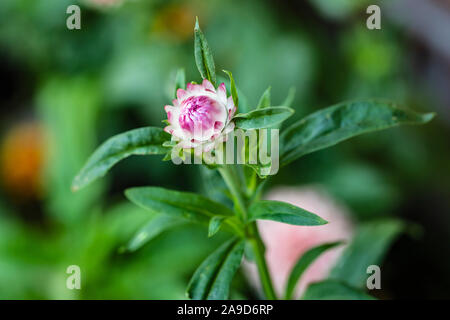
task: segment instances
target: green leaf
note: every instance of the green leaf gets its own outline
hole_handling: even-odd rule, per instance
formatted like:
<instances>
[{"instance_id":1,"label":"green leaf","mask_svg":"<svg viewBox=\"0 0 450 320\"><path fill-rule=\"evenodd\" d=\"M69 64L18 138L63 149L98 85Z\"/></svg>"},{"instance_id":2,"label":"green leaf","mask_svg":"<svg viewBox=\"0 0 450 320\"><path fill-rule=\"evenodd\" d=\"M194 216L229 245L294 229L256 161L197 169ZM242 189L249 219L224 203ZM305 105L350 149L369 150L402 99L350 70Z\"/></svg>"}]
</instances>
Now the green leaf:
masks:
<instances>
[{"instance_id":1,"label":"green leaf","mask_svg":"<svg viewBox=\"0 0 450 320\"><path fill-rule=\"evenodd\" d=\"M251 109L249 105L248 100L244 93L238 88L240 87L236 87L237 95L239 98L239 111L244 113L247 112L251 111Z\"/></svg>"},{"instance_id":2,"label":"green leaf","mask_svg":"<svg viewBox=\"0 0 450 320\"><path fill-rule=\"evenodd\" d=\"M164 147L171 148L177 145L177 142L175 141L166 141L161 145Z\"/></svg>"},{"instance_id":3,"label":"green leaf","mask_svg":"<svg viewBox=\"0 0 450 320\"><path fill-rule=\"evenodd\" d=\"M286 107L267 107L269 108L257 109L250 112L238 114L234 117L236 127L247 130L254 129L268 128L282 122L288 118L294 113L293 109Z\"/></svg>"},{"instance_id":4,"label":"green leaf","mask_svg":"<svg viewBox=\"0 0 450 320\"><path fill-rule=\"evenodd\" d=\"M204 35L199 26L198 19L197 17L194 30L194 52L196 64L199 71L203 79L207 79L216 87L216 79L215 66L211 50Z\"/></svg>"},{"instance_id":5,"label":"green leaf","mask_svg":"<svg viewBox=\"0 0 450 320\"><path fill-rule=\"evenodd\" d=\"M212 217L209 223L208 233L208 237L211 237L215 235L219 230L225 217L223 216L216 216Z\"/></svg>"},{"instance_id":6,"label":"green leaf","mask_svg":"<svg viewBox=\"0 0 450 320\"><path fill-rule=\"evenodd\" d=\"M125 190L125 194L129 200L138 205L155 213L164 214L186 219L194 222L198 222L208 224L210 219L214 216L220 215L225 216L233 216L232 210L221 204L213 201L207 198L197 194L188 192L182 192L156 187L136 187Z\"/></svg>"},{"instance_id":7,"label":"green leaf","mask_svg":"<svg viewBox=\"0 0 450 320\"><path fill-rule=\"evenodd\" d=\"M187 294L188 298L196 300L206 299L211 300L224 300L228 298L231 281L239 267L240 266L244 251L244 241L240 239L232 239L221 246L207 258L204 261L195 272L188 285L187 290Z\"/></svg>"},{"instance_id":8,"label":"green leaf","mask_svg":"<svg viewBox=\"0 0 450 320\"><path fill-rule=\"evenodd\" d=\"M269 163L261 164L263 163L253 164L245 164L245 166L252 169L257 175L260 179L264 179L268 177L270 174L272 166L272 162L270 158L268 162Z\"/></svg>"},{"instance_id":9,"label":"green leaf","mask_svg":"<svg viewBox=\"0 0 450 320\"><path fill-rule=\"evenodd\" d=\"M378 101L356 101L354 102L344 102L316 112L297 122L286 129L280 136L283 156L282 161L283 165L295 160L303 155L332 146L342 141L361 134L385 129L404 124L423 124L429 121L434 117L434 113L421 114L408 110L399 108L393 103Z\"/></svg>"},{"instance_id":10,"label":"green leaf","mask_svg":"<svg viewBox=\"0 0 450 320\"><path fill-rule=\"evenodd\" d=\"M175 78L174 98L175 100L177 97L177 90L180 89L185 89L186 87L186 78L185 71L183 68L179 68L181 69L178 69Z\"/></svg>"},{"instance_id":11,"label":"green leaf","mask_svg":"<svg viewBox=\"0 0 450 320\"><path fill-rule=\"evenodd\" d=\"M246 260L251 262L255 262L256 260L255 254L253 250L253 246L251 242L250 241L246 241L245 243L244 250L244 256Z\"/></svg>"},{"instance_id":12,"label":"green leaf","mask_svg":"<svg viewBox=\"0 0 450 320\"><path fill-rule=\"evenodd\" d=\"M128 243L126 246L126 250L133 252L141 248L145 244L163 232L176 226L183 224L184 222L183 220L166 215L158 215L153 218L140 229Z\"/></svg>"},{"instance_id":13,"label":"green leaf","mask_svg":"<svg viewBox=\"0 0 450 320\"><path fill-rule=\"evenodd\" d=\"M234 104L237 109L239 101L236 87L234 79L231 72L226 70L222 70L229 76L230 82L230 89L233 101Z\"/></svg>"},{"instance_id":14,"label":"green leaf","mask_svg":"<svg viewBox=\"0 0 450 320\"><path fill-rule=\"evenodd\" d=\"M385 254L394 240L404 228L404 224L400 221L396 220L382 220L378 221L370 222L364 224L359 227L356 235L348 247L344 251L337 263L332 270L330 274L330 278L344 281L352 286L362 288L366 287L367 273L367 267L371 265L379 265L382 261Z\"/></svg>"},{"instance_id":15,"label":"green leaf","mask_svg":"<svg viewBox=\"0 0 450 320\"><path fill-rule=\"evenodd\" d=\"M73 181L72 186L72 190L76 191L84 187L99 178L104 176L110 168L120 161L132 155L139 155L162 154L166 153L167 149L162 146L165 141L170 140L170 135L160 128L154 127L144 127L119 134L110 138L105 142L94 152L85 165Z\"/></svg>"},{"instance_id":16,"label":"green leaf","mask_svg":"<svg viewBox=\"0 0 450 320\"><path fill-rule=\"evenodd\" d=\"M282 102L282 106L291 107L291 106L293 102L295 97L296 89L295 87L291 87L288 92L288 94L283 103Z\"/></svg>"},{"instance_id":17,"label":"green leaf","mask_svg":"<svg viewBox=\"0 0 450 320\"><path fill-rule=\"evenodd\" d=\"M264 92L259 101L257 107L257 109L267 108L271 106L271 87L268 87Z\"/></svg>"},{"instance_id":18,"label":"green leaf","mask_svg":"<svg viewBox=\"0 0 450 320\"><path fill-rule=\"evenodd\" d=\"M347 284L338 281L332 280L326 280L321 282L313 283L308 287L305 293L302 298L304 300L375 300L373 297L360 290L347 285Z\"/></svg>"},{"instance_id":19,"label":"green leaf","mask_svg":"<svg viewBox=\"0 0 450 320\"><path fill-rule=\"evenodd\" d=\"M302 255L299 259L296 264L292 269L286 285L285 294L285 300L290 300L294 291L295 287L301 276L311 263L315 261L321 254L330 249L342 244L342 242L334 242L332 243L326 243L315 247L309 250Z\"/></svg>"},{"instance_id":20,"label":"green leaf","mask_svg":"<svg viewBox=\"0 0 450 320\"><path fill-rule=\"evenodd\" d=\"M304 226L315 226L327 224L327 221L312 213L303 209L287 203L278 201L266 200L261 200L253 203L249 208L249 214L248 221L253 221L258 219L269 220L295 225Z\"/></svg>"}]
</instances>

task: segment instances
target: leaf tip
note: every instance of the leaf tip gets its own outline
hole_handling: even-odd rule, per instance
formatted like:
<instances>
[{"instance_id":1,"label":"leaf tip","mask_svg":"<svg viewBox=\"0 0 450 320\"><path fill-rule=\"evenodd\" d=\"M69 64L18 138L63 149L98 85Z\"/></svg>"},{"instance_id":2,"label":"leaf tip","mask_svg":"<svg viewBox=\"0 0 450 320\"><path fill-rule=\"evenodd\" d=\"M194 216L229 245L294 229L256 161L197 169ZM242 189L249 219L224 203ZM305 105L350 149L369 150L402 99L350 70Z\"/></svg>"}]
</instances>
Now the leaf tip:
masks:
<instances>
[{"instance_id":1,"label":"leaf tip","mask_svg":"<svg viewBox=\"0 0 450 320\"><path fill-rule=\"evenodd\" d=\"M70 188L72 192L76 192L80 189L79 176L76 176L73 181Z\"/></svg>"},{"instance_id":2,"label":"leaf tip","mask_svg":"<svg viewBox=\"0 0 450 320\"><path fill-rule=\"evenodd\" d=\"M431 120L435 118L437 114L434 112L429 112L431 113L427 113L423 114L422 118L424 123L430 122Z\"/></svg>"},{"instance_id":3,"label":"leaf tip","mask_svg":"<svg viewBox=\"0 0 450 320\"><path fill-rule=\"evenodd\" d=\"M133 193L134 188L127 188L129 189L125 189L124 192L125 197L129 200L132 201L134 192Z\"/></svg>"},{"instance_id":4,"label":"leaf tip","mask_svg":"<svg viewBox=\"0 0 450 320\"><path fill-rule=\"evenodd\" d=\"M194 31L199 31L200 29L198 18L198 16L195 17L195 22Z\"/></svg>"}]
</instances>

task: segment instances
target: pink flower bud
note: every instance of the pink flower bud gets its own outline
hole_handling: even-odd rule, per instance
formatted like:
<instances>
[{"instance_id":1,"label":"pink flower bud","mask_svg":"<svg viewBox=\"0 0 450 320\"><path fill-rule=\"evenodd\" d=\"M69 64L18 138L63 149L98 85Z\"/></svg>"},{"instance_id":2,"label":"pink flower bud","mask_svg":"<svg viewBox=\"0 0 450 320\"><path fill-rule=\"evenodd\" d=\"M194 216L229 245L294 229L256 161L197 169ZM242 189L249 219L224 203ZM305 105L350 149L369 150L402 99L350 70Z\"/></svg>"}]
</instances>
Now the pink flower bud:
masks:
<instances>
[{"instance_id":1,"label":"pink flower bud","mask_svg":"<svg viewBox=\"0 0 450 320\"><path fill-rule=\"evenodd\" d=\"M284 294L285 286L291 270L301 256L308 250L322 244L342 240L346 242L352 237L353 229L346 209L322 190L315 187L311 188L279 187L268 193L266 199L286 202L298 206L316 214L327 220L328 224L321 226L297 226L265 220L258 220L258 227L263 241L266 247L266 259L275 289L279 295ZM345 246L339 246L325 252L314 261L303 274L296 288L295 298L299 298L310 283L325 279L331 269L337 261ZM256 266L252 263L246 262L246 267L250 282L259 289L259 281Z\"/></svg>"},{"instance_id":2,"label":"pink flower bud","mask_svg":"<svg viewBox=\"0 0 450 320\"><path fill-rule=\"evenodd\" d=\"M173 105L165 105L169 125L163 129L172 135L173 139L179 142L179 146L186 149L192 148L201 147L203 151L208 151L214 147L214 143L218 141L224 141L227 133L234 129L234 124L231 120L236 110L231 96L227 98L226 88L223 82L216 90L209 81L205 79L201 85L188 83L186 90L178 89L177 94L177 99L173 100Z\"/></svg>"}]
</instances>

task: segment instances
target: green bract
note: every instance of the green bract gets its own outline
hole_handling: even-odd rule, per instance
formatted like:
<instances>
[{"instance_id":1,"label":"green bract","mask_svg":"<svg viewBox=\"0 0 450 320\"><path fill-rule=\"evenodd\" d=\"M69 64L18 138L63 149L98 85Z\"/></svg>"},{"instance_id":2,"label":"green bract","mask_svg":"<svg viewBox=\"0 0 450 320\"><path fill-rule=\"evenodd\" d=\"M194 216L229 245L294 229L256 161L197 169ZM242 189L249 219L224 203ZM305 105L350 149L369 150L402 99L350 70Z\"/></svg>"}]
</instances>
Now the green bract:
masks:
<instances>
[{"instance_id":1,"label":"green bract","mask_svg":"<svg viewBox=\"0 0 450 320\"><path fill-rule=\"evenodd\" d=\"M222 70L229 76L230 82L230 89L233 101L236 108L238 108L239 100L237 90L234 79L231 72L226 70Z\"/></svg>"},{"instance_id":2,"label":"green bract","mask_svg":"<svg viewBox=\"0 0 450 320\"><path fill-rule=\"evenodd\" d=\"M245 130L269 128L275 125L279 124L294 114L294 110L287 107L280 106L278 107L269 107L257 109L247 113L241 114L237 114L234 118L235 123L237 128L245 129Z\"/></svg>"},{"instance_id":3,"label":"green bract","mask_svg":"<svg viewBox=\"0 0 450 320\"><path fill-rule=\"evenodd\" d=\"M173 98L176 99L177 97L177 90L186 88L186 77L184 69L179 69L176 74L175 77L175 82L174 93Z\"/></svg>"},{"instance_id":4,"label":"green bract","mask_svg":"<svg viewBox=\"0 0 450 320\"><path fill-rule=\"evenodd\" d=\"M271 87L268 87L265 91L261 97L257 106L257 109L270 107L271 105Z\"/></svg>"},{"instance_id":5,"label":"green bract","mask_svg":"<svg viewBox=\"0 0 450 320\"><path fill-rule=\"evenodd\" d=\"M199 26L198 20L197 18L194 30L194 52L196 64L199 71L203 79L208 79L216 88L216 79L215 66L211 50L208 44L204 35Z\"/></svg>"}]
</instances>

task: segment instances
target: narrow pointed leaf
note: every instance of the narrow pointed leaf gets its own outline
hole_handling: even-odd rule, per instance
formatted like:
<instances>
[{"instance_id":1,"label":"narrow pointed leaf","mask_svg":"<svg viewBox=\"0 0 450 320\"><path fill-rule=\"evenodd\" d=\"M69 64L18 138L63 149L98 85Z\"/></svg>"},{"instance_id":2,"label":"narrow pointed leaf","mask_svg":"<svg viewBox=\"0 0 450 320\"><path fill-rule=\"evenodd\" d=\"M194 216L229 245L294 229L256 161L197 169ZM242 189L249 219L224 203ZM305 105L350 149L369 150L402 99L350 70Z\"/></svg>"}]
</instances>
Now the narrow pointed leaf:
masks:
<instances>
[{"instance_id":1,"label":"narrow pointed leaf","mask_svg":"<svg viewBox=\"0 0 450 320\"><path fill-rule=\"evenodd\" d=\"M295 87L291 87L288 92L288 94L283 103L282 102L282 106L291 107L291 106L293 102L295 97L296 89Z\"/></svg>"},{"instance_id":2,"label":"narrow pointed leaf","mask_svg":"<svg viewBox=\"0 0 450 320\"><path fill-rule=\"evenodd\" d=\"M307 300L375 300L373 297L358 289L341 282L333 280L326 280L321 282L313 283L308 287L302 299Z\"/></svg>"},{"instance_id":3,"label":"narrow pointed leaf","mask_svg":"<svg viewBox=\"0 0 450 320\"><path fill-rule=\"evenodd\" d=\"M209 223L208 232L208 237L211 237L215 235L219 230L225 217L221 216L216 216L212 217Z\"/></svg>"},{"instance_id":4,"label":"narrow pointed leaf","mask_svg":"<svg viewBox=\"0 0 450 320\"><path fill-rule=\"evenodd\" d=\"M270 107L271 105L271 87L268 87L264 92L259 101L258 106L257 104L257 109L266 108Z\"/></svg>"},{"instance_id":5,"label":"narrow pointed leaf","mask_svg":"<svg viewBox=\"0 0 450 320\"><path fill-rule=\"evenodd\" d=\"M244 241L240 239L232 239L221 246L207 258L204 261L195 272L188 285L187 290L187 294L188 298L196 300L208 299L209 300L224 300L228 298L231 282L241 263L244 251Z\"/></svg>"},{"instance_id":6,"label":"narrow pointed leaf","mask_svg":"<svg viewBox=\"0 0 450 320\"><path fill-rule=\"evenodd\" d=\"M285 107L267 107L269 108L257 109L250 112L246 113L237 114L234 118L235 123L236 127L247 130L254 129L268 128L281 123L288 118L294 113L293 109Z\"/></svg>"},{"instance_id":7,"label":"narrow pointed leaf","mask_svg":"<svg viewBox=\"0 0 450 320\"><path fill-rule=\"evenodd\" d=\"M182 192L156 187L137 187L128 189L125 192L128 199L134 203L154 213L170 215L175 217L182 218L195 222L208 224L210 219L214 216L218 215L229 216L233 215L232 210L221 204L213 201L207 198L197 194L188 192Z\"/></svg>"},{"instance_id":8,"label":"narrow pointed leaf","mask_svg":"<svg viewBox=\"0 0 450 320\"><path fill-rule=\"evenodd\" d=\"M222 70L229 76L230 82L230 89L233 101L234 104L237 109L239 101L236 87L234 79L231 72L226 70Z\"/></svg>"},{"instance_id":9,"label":"narrow pointed leaf","mask_svg":"<svg viewBox=\"0 0 450 320\"><path fill-rule=\"evenodd\" d=\"M199 71L203 79L208 79L215 87L216 83L216 79L215 66L211 50L204 35L199 26L198 20L197 18L194 30L194 52L196 64Z\"/></svg>"},{"instance_id":10,"label":"narrow pointed leaf","mask_svg":"<svg viewBox=\"0 0 450 320\"><path fill-rule=\"evenodd\" d=\"M125 132L112 137L105 142L94 152L85 165L73 181L72 188L74 191L82 188L97 179L104 176L110 168L120 161L132 155L139 155L162 154L166 153L167 149L162 146L165 141L170 140L170 135L160 128L154 127L145 127Z\"/></svg>"},{"instance_id":11,"label":"narrow pointed leaf","mask_svg":"<svg viewBox=\"0 0 450 320\"><path fill-rule=\"evenodd\" d=\"M260 163L256 164L246 164L245 166L252 169L256 173L259 178L264 179L266 178L270 175L272 167L272 158L271 160L270 157L268 162L264 164Z\"/></svg>"},{"instance_id":12,"label":"narrow pointed leaf","mask_svg":"<svg viewBox=\"0 0 450 320\"><path fill-rule=\"evenodd\" d=\"M399 108L394 104L389 102L375 101L356 101L354 102L344 102L316 112L297 122L289 127L282 133L280 137L283 150L282 164L286 164L306 154L332 146L340 142L355 136L366 133L385 129L404 124L423 124L428 122L434 117L433 113L420 114L413 111Z\"/></svg>"},{"instance_id":13,"label":"narrow pointed leaf","mask_svg":"<svg viewBox=\"0 0 450 320\"><path fill-rule=\"evenodd\" d=\"M362 288L366 288L367 272L367 267L371 265L380 265L384 256L392 243L404 228L404 223L398 220L384 219L378 221L368 222L362 225L358 228L356 236L345 250L332 270L330 274L330 278L343 281L354 287Z\"/></svg>"},{"instance_id":14,"label":"narrow pointed leaf","mask_svg":"<svg viewBox=\"0 0 450 320\"><path fill-rule=\"evenodd\" d=\"M177 97L177 90L180 89L185 89L186 87L186 79L185 70L182 68L178 70L175 77L174 98L175 100Z\"/></svg>"},{"instance_id":15,"label":"narrow pointed leaf","mask_svg":"<svg viewBox=\"0 0 450 320\"><path fill-rule=\"evenodd\" d=\"M331 243L328 243L317 246L309 250L302 255L292 269L286 285L285 294L285 299L289 301L292 297L295 288L299 280L304 272L321 254L330 249L342 244L342 242L335 242Z\"/></svg>"},{"instance_id":16,"label":"narrow pointed leaf","mask_svg":"<svg viewBox=\"0 0 450 320\"><path fill-rule=\"evenodd\" d=\"M249 209L249 214L248 221L253 221L258 219L269 220L295 225L304 226L315 226L327 224L327 221L308 211L285 202L266 200L261 200L252 204Z\"/></svg>"},{"instance_id":17,"label":"narrow pointed leaf","mask_svg":"<svg viewBox=\"0 0 450 320\"><path fill-rule=\"evenodd\" d=\"M166 215L158 215L153 218L142 227L128 243L125 249L132 252L137 250L154 238L163 232L167 230L182 224L186 222L183 220Z\"/></svg>"}]
</instances>

